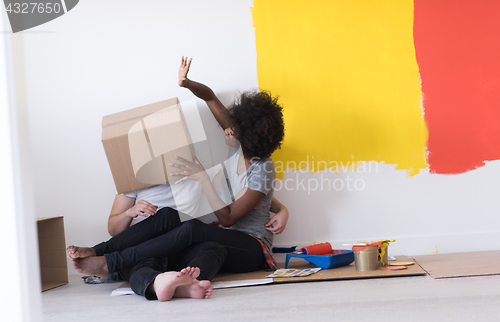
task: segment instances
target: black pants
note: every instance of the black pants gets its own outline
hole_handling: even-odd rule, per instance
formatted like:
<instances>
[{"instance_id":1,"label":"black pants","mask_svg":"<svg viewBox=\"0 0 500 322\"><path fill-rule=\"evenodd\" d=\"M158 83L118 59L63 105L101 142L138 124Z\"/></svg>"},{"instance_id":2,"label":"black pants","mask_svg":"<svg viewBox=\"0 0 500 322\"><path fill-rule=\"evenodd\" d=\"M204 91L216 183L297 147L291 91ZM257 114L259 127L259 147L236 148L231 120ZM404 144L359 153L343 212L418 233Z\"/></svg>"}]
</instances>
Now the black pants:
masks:
<instances>
[{"instance_id":1,"label":"black pants","mask_svg":"<svg viewBox=\"0 0 500 322\"><path fill-rule=\"evenodd\" d=\"M105 255L109 273L111 273L125 269L131 269L130 280L132 285L132 275L139 273L145 276L151 273L144 273L147 265L152 265L151 258L189 258L194 246L208 242L213 242L193 249L200 254L205 252L199 252L207 247L213 249L206 254L211 254L196 262L204 275L209 276L214 266L220 265L220 254L216 255L215 243L226 249L226 255L222 265L223 269L232 272L248 272L260 269L264 266L265 260L260 243L253 237L240 231L225 229L205 224L194 219L181 224L177 211L170 208L162 208L158 213L129 228L107 241L94 246L97 256ZM155 266L156 276L163 271Z\"/></svg>"},{"instance_id":2,"label":"black pants","mask_svg":"<svg viewBox=\"0 0 500 322\"><path fill-rule=\"evenodd\" d=\"M166 271L179 271L187 266L194 267L199 267L201 272L197 280L212 280L222 266L226 257L226 249L222 246L214 242L205 242L190 247L183 251L169 258L164 258L161 260L157 258L152 258L146 259L131 267L127 267L119 271L123 279L130 282L130 286L135 293L144 296L150 300L157 300L155 293L146 293L148 288L154 281L156 276Z\"/></svg>"}]
</instances>

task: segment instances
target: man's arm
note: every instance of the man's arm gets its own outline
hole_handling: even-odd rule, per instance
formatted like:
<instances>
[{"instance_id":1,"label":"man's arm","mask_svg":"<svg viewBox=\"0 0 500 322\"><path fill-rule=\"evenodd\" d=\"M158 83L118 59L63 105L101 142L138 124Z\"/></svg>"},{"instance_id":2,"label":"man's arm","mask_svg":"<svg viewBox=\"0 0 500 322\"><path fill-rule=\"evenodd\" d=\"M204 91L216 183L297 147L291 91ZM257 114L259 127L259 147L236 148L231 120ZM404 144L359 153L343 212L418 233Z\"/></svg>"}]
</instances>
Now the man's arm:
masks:
<instances>
[{"instance_id":1,"label":"man's arm","mask_svg":"<svg viewBox=\"0 0 500 322\"><path fill-rule=\"evenodd\" d=\"M151 205L148 201L141 200L134 205L135 199L133 198L121 195L116 195L110 214L108 221L108 230L109 234L113 237L123 231L130 226L131 221L138 216L143 216L154 215L159 207Z\"/></svg>"},{"instance_id":2,"label":"man's arm","mask_svg":"<svg viewBox=\"0 0 500 322\"><path fill-rule=\"evenodd\" d=\"M182 57L182 61L179 70L179 86L184 87L188 89L196 96L201 99L205 101L214 116L219 124L222 128L224 130L230 126L229 121L229 113L226 107L219 100L211 89L205 85L191 80L186 77L188 73L192 59Z\"/></svg>"}]
</instances>

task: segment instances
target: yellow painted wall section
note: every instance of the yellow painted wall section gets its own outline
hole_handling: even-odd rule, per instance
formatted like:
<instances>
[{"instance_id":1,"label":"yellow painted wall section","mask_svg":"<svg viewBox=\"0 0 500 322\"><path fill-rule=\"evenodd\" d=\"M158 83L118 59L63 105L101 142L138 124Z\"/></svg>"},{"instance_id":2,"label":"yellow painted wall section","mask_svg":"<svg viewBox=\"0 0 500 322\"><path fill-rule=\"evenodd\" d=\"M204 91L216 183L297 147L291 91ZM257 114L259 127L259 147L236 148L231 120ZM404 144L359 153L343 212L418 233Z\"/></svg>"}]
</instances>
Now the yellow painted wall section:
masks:
<instances>
[{"instance_id":1,"label":"yellow painted wall section","mask_svg":"<svg viewBox=\"0 0 500 322\"><path fill-rule=\"evenodd\" d=\"M426 161L426 144L428 135L421 108L421 87L413 40L413 0L327 0L321 1L255 0L253 11L257 53L257 67L259 87L280 96L280 102L284 105L286 134L283 146L273 156L280 178L286 168L307 168L312 172L322 170L328 167L339 171L338 165L350 165L363 161L378 161L396 165L396 169L406 169L409 176L417 174L420 169L429 167Z\"/></svg>"}]
</instances>

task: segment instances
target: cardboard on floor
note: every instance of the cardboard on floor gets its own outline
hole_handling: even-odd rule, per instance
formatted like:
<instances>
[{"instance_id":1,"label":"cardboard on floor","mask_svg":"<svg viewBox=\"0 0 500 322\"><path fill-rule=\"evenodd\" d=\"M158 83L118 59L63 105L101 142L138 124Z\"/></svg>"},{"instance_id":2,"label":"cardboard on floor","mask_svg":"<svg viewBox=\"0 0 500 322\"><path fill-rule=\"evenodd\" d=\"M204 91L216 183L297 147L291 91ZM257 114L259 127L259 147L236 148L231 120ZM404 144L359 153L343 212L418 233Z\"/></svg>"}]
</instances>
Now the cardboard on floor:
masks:
<instances>
[{"instance_id":1,"label":"cardboard on floor","mask_svg":"<svg viewBox=\"0 0 500 322\"><path fill-rule=\"evenodd\" d=\"M492 251L472 252L462 253L440 254L434 254L415 256L413 257L418 264L430 275L434 278L463 277L470 276L491 275L500 274L500 250L498 251Z\"/></svg>"},{"instance_id":2,"label":"cardboard on floor","mask_svg":"<svg viewBox=\"0 0 500 322\"><path fill-rule=\"evenodd\" d=\"M373 271L363 272L357 272L353 263L349 265L335 268L323 270L309 276L301 277L273 278L273 283L312 282L314 281L331 280L358 279L363 278L377 278L386 277L407 276L426 275L426 273L419 265L412 265L402 270L386 270L378 269ZM227 273L218 274L211 282L224 282L240 280L263 279L272 272L262 270L257 272L235 274ZM302 262L291 262L288 268L303 269L317 267L313 264L304 261ZM411 258L404 256L396 256L396 261L412 261ZM284 268L284 264L278 264L278 268Z\"/></svg>"},{"instance_id":3,"label":"cardboard on floor","mask_svg":"<svg viewBox=\"0 0 500 322\"><path fill-rule=\"evenodd\" d=\"M373 271L361 272L356 271L354 263L349 265L335 268L322 270L309 276L301 277L273 278L271 283L262 283L265 278L273 272L263 270L247 273L219 273L212 281L213 285L226 284L220 288L268 284L288 283L301 282L311 282L335 280L357 279L390 277L413 276L426 275L426 273L420 266L415 264L407 267L407 269L399 270L386 270L378 269ZM289 263L289 268L301 269L310 268L315 268L315 265L305 261L295 261ZM411 258L404 256L396 256L396 261L413 261ZM130 287L129 283L125 282L118 287L118 289L126 288ZM278 263L278 268L285 268L284 263ZM244 283L236 283L241 280ZM251 283L255 280L255 284Z\"/></svg>"}]
</instances>

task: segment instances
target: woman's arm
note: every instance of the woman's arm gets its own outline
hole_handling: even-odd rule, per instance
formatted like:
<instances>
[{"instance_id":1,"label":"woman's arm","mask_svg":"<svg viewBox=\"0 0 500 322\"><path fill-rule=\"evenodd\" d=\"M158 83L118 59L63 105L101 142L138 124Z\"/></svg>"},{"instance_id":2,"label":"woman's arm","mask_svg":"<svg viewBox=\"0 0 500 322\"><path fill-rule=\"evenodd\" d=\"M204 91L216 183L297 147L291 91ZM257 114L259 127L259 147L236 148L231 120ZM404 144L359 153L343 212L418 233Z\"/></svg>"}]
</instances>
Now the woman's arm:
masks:
<instances>
[{"instance_id":1,"label":"woman's arm","mask_svg":"<svg viewBox=\"0 0 500 322\"><path fill-rule=\"evenodd\" d=\"M201 99L205 101L212 113L223 130L229 127L229 114L227 109L220 101L209 87L200 83L191 80L186 77L188 73L192 59L192 58L188 60L188 58L182 57L182 61L179 70L179 86L184 87L188 89L196 96Z\"/></svg>"},{"instance_id":2,"label":"woman's arm","mask_svg":"<svg viewBox=\"0 0 500 322\"><path fill-rule=\"evenodd\" d=\"M272 201L270 211L277 214L278 213L283 210L287 210L287 208L276 199L273 196Z\"/></svg>"},{"instance_id":3,"label":"woman's arm","mask_svg":"<svg viewBox=\"0 0 500 322\"><path fill-rule=\"evenodd\" d=\"M152 215L156 213L158 207L151 204L145 200L141 200L134 205L135 199L133 198L121 195L116 195L110 214L108 221L108 230L109 234L113 237L123 231L130 226L131 221L138 216L145 216Z\"/></svg>"},{"instance_id":4,"label":"woman's arm","mask_svg":"<svg viewBox=\"0 0 500 322\"><path fill-rule=\"evenodd\" d=\"M276 214L272 218L266 225L266 229L270 231L274 234L281 234L286 227L289 215L288 209L276 199L273 196L272 200L271 207L270 211ZM277 224L273 227L274 222Z\"/></svg>"},{"instance_id":5,"label":"woman's arm","mask_svg":"<svg viewBox=\"0 0 500 322\"><path fill-rule=\"evenodd\" d=\"M169 164L182 170L182 172L169 174L172 176L184 176L183 178L175 182L176 184L183 181L191 179L200 182L206 197L209 203L220 223L226 227L230 227L250 213L259 203L263 199L265 195L261 192L246 188L242 189L235 197L235 199L229 207L224 203L217 193L208 175L199 161L195 158L195 162L190 162L180 157L175 157L184 164L183 165L175 164Z\"/></svg>"}]
</instances>

